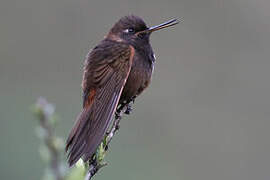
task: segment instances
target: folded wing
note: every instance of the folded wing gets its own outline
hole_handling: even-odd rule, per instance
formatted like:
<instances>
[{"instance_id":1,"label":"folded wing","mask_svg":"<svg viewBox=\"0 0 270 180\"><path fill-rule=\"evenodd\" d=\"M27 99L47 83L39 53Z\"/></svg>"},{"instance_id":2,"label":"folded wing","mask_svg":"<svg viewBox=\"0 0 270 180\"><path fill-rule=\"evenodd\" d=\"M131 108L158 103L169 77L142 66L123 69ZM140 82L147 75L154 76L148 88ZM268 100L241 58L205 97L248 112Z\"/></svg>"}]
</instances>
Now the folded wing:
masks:
<instances>
[{"instance_id":1,"label":"folded wing","mask_svg":"<svg viewBox=\"0 0 270 180\"><path fill-rule=\"evenodd\" d=\"M83 80L82 84L83 90L83 110L79 115L73 128L67 140L66 149L69 153L68 156L70 167L82 157L85 162L90 159L102 140L115 112L120 97L124 86L129 74L131 68L134 52L134 48L123 43L104 40L95 48L92 51L87 57L85 62Z\"/></svg>"}]
</instances>

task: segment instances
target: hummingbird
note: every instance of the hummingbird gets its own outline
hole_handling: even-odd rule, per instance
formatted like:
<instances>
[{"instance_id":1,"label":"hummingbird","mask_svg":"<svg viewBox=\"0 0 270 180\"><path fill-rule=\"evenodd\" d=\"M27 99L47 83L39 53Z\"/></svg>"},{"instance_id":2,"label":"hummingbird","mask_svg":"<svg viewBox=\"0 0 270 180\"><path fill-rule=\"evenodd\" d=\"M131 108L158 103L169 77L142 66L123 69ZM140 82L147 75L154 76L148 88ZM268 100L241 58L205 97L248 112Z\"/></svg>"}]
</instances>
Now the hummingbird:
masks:
<instances>
[{"instance_id":1,"label":"hummingbird","mask_svg":"<svg viewBox=\"0 0 270 180\"><path fill-rule=\"evenodd\" d=\"M150 43L150 36L152 32L178 24L178 20L174 19L153 27L148 27L142 18L133 15L129 15L121 18L118 22L116 22L109 32L101 42L89 52L85 59L82 84L83 96L83 107L70 133L66 143L66 152L68 152L68 162L70 166L74 165L81 157L85 162L91 159L97 148L102 141L115 113L117 113L117 108L127 106L125 113L129 114L131 110L130 103L133 103L136 97L142 93L149 85L154 68L155 61L156 61L154 53Z\"/></svg>"}]
</instances>

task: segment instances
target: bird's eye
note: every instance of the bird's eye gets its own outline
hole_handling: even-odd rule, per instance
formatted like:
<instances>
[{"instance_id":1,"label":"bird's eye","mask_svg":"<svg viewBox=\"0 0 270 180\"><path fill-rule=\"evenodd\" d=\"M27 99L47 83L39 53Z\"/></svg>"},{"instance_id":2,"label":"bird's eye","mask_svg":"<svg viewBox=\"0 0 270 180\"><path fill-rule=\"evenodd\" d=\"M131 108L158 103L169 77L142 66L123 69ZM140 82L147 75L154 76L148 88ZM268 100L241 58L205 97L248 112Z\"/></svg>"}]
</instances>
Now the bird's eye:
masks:
<instances>
[{"instance_id":1,"label":"bird's eye","mask_svg":"<svg viewBox=\"0 0 270 180\"><path fill-rule=\"evenodd\" d=\"M127 28L129 29L125 29L124 32L127 33L134 33L136 31L132 28Z\"/></svg>"}]
</instances>

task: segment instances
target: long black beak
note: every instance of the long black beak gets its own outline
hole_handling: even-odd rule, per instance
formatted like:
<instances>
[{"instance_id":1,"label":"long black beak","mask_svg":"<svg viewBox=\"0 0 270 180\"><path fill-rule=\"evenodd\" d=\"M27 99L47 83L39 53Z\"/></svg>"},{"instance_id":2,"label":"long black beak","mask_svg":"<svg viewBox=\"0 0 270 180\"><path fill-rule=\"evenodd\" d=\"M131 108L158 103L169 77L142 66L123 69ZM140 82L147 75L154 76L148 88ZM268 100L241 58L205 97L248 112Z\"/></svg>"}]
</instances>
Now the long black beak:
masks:
<instances>
[{"instance_id":1,"label":"long black beak","mask_svg":"<svg viewBox=\"0 0 270 180\"><path fill-rule=\"evenodd\" d=\"M172 26L173 26L179 23L180 22L176 19L171 19L173 20L170 20L161 24L154 26L151 27L146 30L138 32L138 34L143 33L151 33L158 30Z\"/></svg>"}]
</instances>

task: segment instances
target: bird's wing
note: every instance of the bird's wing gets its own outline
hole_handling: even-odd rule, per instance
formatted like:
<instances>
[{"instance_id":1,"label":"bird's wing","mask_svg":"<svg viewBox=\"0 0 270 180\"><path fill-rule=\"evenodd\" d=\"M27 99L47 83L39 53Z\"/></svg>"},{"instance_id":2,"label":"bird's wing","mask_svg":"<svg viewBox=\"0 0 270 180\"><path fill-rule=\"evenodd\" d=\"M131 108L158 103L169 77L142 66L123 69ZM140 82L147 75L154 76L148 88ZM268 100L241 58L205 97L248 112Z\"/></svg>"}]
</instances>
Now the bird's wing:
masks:
<instances>
[{"instance_id":1,"label":"bird's wing","mask_svg":"<svg viewBox=\"0 0 270 180\"><path fill-rule=\"evenodd\" d=\"M102 140L114 114L122 91L128 77L131 67L134 54L134 48L126 44L107 41L103 42L91 51L85 62L83 80L82 84L83 90L83 110L79 115L75 124L69 135L66 146L66 149L69 153L68 157L70 166L71 166L82 157L85 162L91 157Z\"/></svg>"}]
</instances>

